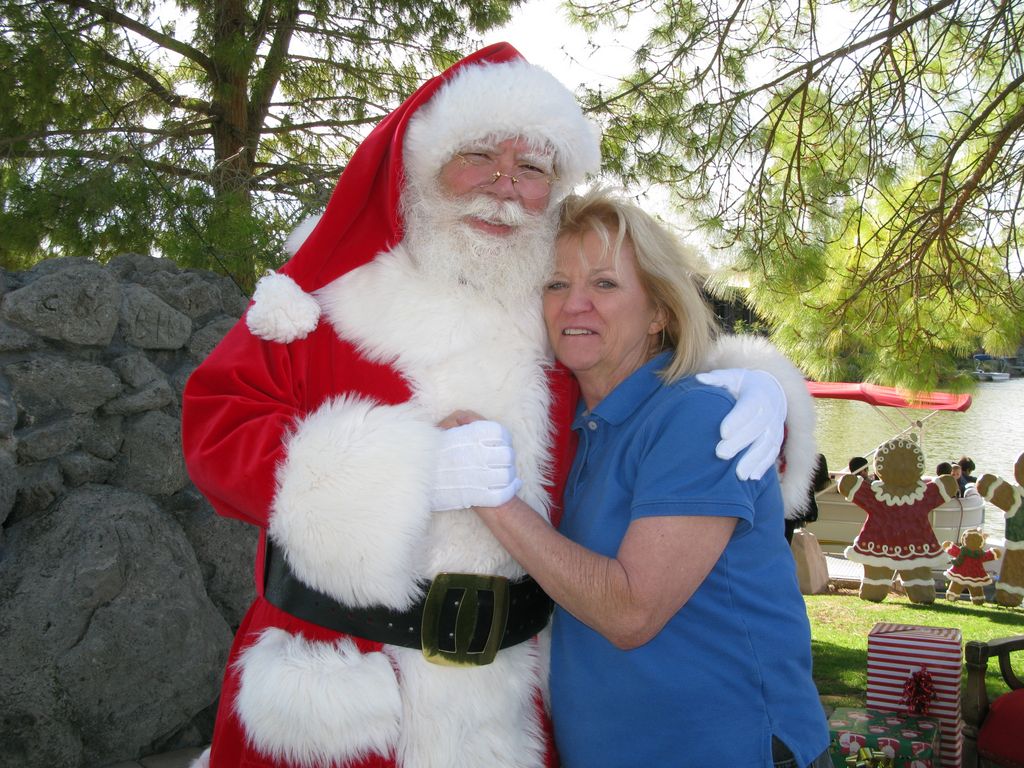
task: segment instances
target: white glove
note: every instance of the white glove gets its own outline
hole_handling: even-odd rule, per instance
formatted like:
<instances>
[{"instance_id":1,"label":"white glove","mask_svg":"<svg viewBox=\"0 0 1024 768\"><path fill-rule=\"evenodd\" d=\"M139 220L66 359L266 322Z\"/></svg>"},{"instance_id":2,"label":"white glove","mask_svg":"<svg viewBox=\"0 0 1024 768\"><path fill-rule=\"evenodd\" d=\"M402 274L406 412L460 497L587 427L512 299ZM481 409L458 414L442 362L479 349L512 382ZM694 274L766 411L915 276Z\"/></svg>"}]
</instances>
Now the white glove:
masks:
<instances>
[{"instance_id":1,"label":"white glove","mask_svg":"<svg viewBox=\"0 0 1024 768\"><path fill-rule=\"evenodd\" d=\"M735 467L740 480L760 479L776 462L783 442L787 403L783 388L773 376L761 370L749 369L721 369L696 375L703 384L725 387L736 400L734 407L723 420L720 427L721 440L716 447L716 454L719 458L730 459L744 449L749 448Z\"/></svg>"},{"instance_id":2,"label":"white glove","mask_svg":"<svg viewBox=\"0 0 1024 768\"><path fill-rule=\"evenodd\" d=\"M513 499L522 483L516 476L515 463L510 434L501 424L491 421L476 421L464 425L445 430L442 439L434 485L431 497L431 510L436 511L467 508L473 506L494 507Z\"/></svg>"}]
</instances>

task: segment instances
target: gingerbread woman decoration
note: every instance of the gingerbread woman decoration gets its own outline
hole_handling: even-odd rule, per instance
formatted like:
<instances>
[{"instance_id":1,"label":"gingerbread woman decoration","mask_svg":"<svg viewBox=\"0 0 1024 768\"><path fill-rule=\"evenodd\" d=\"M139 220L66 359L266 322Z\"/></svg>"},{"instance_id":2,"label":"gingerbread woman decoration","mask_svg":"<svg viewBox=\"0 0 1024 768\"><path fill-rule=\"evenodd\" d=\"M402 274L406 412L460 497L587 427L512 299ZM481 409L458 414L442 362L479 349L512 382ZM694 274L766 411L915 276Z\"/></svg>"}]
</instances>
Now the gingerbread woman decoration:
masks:
<instances>
[{"instance_id":1,"label":"gingerbread woman decoration","mask_svg":"<svg viewBox=\"0 0 1024 768\"><path fill-rule=\"evenodd\" d=\"M985 602L983 586L991 584L993 580L984 567L984 563L998 559L999 551L983 548L987 537L981 529L973 528L962 532L960 546L948 541L943 543L943 547L954 559L952 565L944 573L950 581L945 597L949 600L957 600L962 592L968 591L971 597L972 603L979 605Z\"/></svg>"},{"instance_id":2,"label":"gingerbread woman decoration","mask_svg":"<svg viewBox=\"0 0 1024 768\"><path fill-rule=\"evenodd\" d=\"M951 475L943 475L930 482L923 481L924 458L917 444L907 438L895 438L882 445L875 455L875 469L879 479L870 484L862 477L851 475L842 477L837 487L842 495L866 511L866 520L853 544L845 549L846 559L862 563L864 569L859 596L868 601L881 602L889 592L894 575L898 574L910 602L925 604L934 602L936 593L932 570L948 565L949 557L937 540L929 518L930 511L956 495L959 485Z\"/></svg>"},{"instance_id":3,"label":"gingerbread woman decoration","mask_svg":"<svg viewBox=\"0 0 1024 768\"><path fill-rule=\"evenodd\" d=\"M1017 485L1015 486L993 474L986 473L979 478L976 486L978 491L986 500L1003 510L1005 514L1005 551L995 595L995 603L1008 607L1018 607L1024 599L1024 513L1020 512L1024 501L1024 453L1016 459L1014 470Z\"/></svg>"}]
</instances>

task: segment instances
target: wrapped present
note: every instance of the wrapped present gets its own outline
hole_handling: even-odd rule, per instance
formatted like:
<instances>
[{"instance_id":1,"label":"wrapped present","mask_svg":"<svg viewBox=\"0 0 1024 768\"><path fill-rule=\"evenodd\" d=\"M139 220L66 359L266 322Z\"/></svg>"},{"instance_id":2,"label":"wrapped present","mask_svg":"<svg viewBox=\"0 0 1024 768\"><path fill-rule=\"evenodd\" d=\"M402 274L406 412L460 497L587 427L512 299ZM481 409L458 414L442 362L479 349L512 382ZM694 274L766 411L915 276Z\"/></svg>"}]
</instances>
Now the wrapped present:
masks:
<instances>
[{"instance_id":1,"label":"wrapped present","mask_svg":"<svg viewBox=\"0 0 1024 768\"><path fill-rule=\"evenodd\" d=\"M828 720L831 734L830 755L834 768L937 768L940 748L940 724L936 718L870 709L840 707L836 709Z\"/></svg>"},{"instance_id":2,"label":"wrapped present","mask_svg":"<svg viewBox=\"0 0 1024 768\"><path fill-rule=\"evenodd\" d=\"M866 705L870 708L887 711L926 715L939 721L941 729L941 763L944 768L961 768L963 739L960 696L962 661L962 639L960 629L883 623L877 623L869 633L867 664L868 679Z\"/></svg>"}]
</instances>

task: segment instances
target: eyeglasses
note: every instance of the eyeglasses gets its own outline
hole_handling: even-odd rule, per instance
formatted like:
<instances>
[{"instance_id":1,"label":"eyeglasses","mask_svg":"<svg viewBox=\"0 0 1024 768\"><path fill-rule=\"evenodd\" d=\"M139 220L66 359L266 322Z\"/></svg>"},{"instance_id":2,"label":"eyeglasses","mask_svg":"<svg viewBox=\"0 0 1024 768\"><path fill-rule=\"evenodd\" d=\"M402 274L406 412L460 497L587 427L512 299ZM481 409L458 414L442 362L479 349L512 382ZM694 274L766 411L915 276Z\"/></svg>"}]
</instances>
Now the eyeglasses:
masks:
<instances>
[{"instance_id":1,"label":"eyeglasses","mask_svg":"<svg viewBox=\"0 0 1024 768\"><path fill-rule=\"evenodd\" d=\"M555 175L535 168L525 168L514 174L505 173L497 169L497 160L488 154L475 152L466 154L456 153L462 164L462 172L468 182L474 187L483 188L495 183L503 176L508 177L522 198L532 200L541 198L549 193L551 184L559 178Z\"/></svg>"}]
</instances>

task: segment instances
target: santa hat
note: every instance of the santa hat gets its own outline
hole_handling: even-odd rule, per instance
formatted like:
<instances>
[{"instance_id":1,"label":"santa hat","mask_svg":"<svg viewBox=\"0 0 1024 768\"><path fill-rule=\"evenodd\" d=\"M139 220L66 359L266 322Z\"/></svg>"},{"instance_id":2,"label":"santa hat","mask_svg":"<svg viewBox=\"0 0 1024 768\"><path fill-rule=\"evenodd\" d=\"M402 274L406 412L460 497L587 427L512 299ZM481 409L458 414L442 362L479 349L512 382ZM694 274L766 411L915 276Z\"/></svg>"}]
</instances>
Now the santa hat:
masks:
<instances>
[{"instance_id":1,"label":"santa hat","mask_svg":"<svg viewBox=\"0 0 1024 768\"><path fill-rule=\"evenodd\" d=\"M405 141L404 156L407 177L415 184L432 183L440 169L455 153L473 142L488 138L498 140L521 137L536 146L553 149L558 180L553 186L556 197L567 192L588 174L598 170L600 163L599 135L595 125L585 118L572 93L549 73L521 59L500 63L486 63L460 69L432 99L410 119Z\"/></svg>"},{"instance_id":2,"label":"santa hat","mask_svg":"<svg viewBox=\"0 0 1024 768\"><path fill-rule=\"evenodd\" d=\"M286 342L307 334L316 326L320 308L309 294L395 246L404 235L399 206L407 175L417 183L431 180L457 150L479 139L521 137L535 145L553 149L558 180L552 190L557 197L600 167L599 131L583 114L572 93L546 71L526 62L511 44L498 43L471 54L429 81L378 124L356 150L342 174L323 215L286 264L277 273L261 280L246 320L251 331L262 338Z\"/></svg>"}]
</instances>

